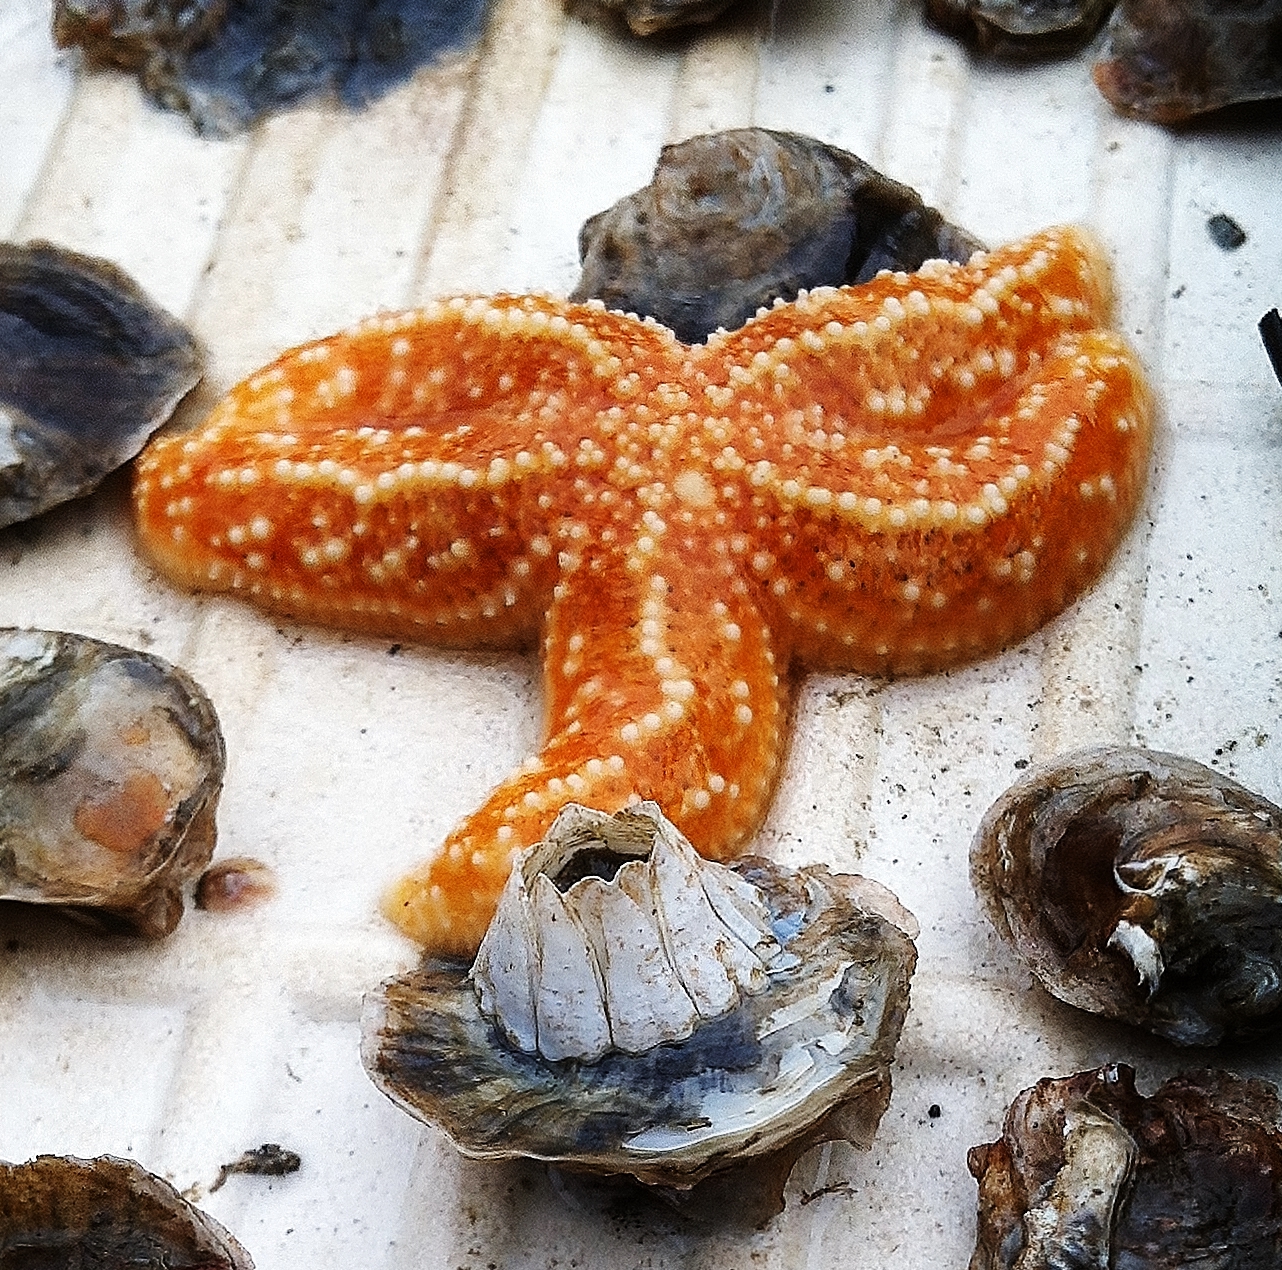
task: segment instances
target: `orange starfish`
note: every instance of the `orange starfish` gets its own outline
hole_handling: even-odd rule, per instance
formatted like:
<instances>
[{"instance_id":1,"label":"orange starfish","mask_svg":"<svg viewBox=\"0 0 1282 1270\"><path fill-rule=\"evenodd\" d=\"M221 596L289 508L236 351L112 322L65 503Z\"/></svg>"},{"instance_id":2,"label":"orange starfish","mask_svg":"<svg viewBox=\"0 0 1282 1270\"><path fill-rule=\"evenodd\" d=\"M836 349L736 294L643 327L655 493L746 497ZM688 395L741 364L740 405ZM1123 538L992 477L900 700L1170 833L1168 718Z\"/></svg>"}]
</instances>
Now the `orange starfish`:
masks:
<instances>
[{"instance_id":1,"label":"orange starfish","mask_svg":"<svg viewBox=\"0 0 1282 1270\"><path fill-rule=\"evenodd\" d=\"M852 288L815 290L693 348L652 322L535 296L458 299L367 321L330 339L295 349L233 390L198 431L156 439L138 464L134 501L142 542L167 575L194 588L231 591L301 619L460 646L541 644L546 680L546 744L449 836L441 853L394 889L387 911L402 928L435 951L471 952L485 929L516 850L539 839L561 805L573 799L611 812L634 798L653 798L706 855L732 855L760 825L773 790L786 730L789 663L873 672L921 672L979 656L1023 637L1070 603L1099 573L1129 522L1144 484L1150 437L1150 404L1135 356L1108 330L1108 274L1093 244L1077 229L1056 229L956 265L937 263Z\"/></svg>"}]
</instances>

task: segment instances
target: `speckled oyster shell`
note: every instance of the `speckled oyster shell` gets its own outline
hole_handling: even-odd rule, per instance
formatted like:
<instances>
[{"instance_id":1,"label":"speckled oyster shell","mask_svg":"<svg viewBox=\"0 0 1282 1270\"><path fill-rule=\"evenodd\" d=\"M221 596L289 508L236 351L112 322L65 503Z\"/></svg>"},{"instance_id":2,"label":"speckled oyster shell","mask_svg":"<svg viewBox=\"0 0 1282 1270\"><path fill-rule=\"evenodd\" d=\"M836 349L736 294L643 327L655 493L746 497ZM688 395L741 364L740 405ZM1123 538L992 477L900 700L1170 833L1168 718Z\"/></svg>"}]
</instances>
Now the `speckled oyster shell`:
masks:
<instances>
[{"instance_id":1,"label":"speckled oyster shell","mask_svg":"<svg viewBox=\"0 0 1282 1270\"><path fill-rule=\"evenodd\" d=\"M777 299L792 301L802 289L863 283L883 269L913 270L932 257L965 262L981 243L925 205L913 189L884 176L852 154L801 135L751 128L697 136L663 148L650 184L587 220L580 231L581 276L571 300L601 299L608 308L654 317L688 343L701 341L718 328L734 329Z\"/></svg>"},{"instance_id":2,"label":"speckled oyster shell","mask_svg":"<svg viewBox=\"0 0 1282 1270\"><path fill-rule=\"evenodd\" d=\"M1147 1099L1136 1091L1132 1068L1116 1064L1060 1079L1045 1079L1020 1094L1011 1105L1000 1141L970 1149L968 1165L979 1184L977 1239L969 1270L1063 1270L1094 1267L1122 1270L1270 1270L1282 1263L1282 1110L1273 1086L1217 1070L1175 1076Z\"/></svg>"},{"instance_id":3,"label":"speckled oyster shell","mask_svg":"<svg viewBox=\"0 0 1282 1270\"><path fill-rule=\"evenodd\" d=\"M54 37L60 47L81 46L88 66L136 71L144 90L163 107L186 113L200 133L230 135L277 109L331 91L348 107L361 107L409 78L418 68L470 47L480 37L488 11L488 0L292 0L288 3L230 3L226 0L54 0Z\"/></svg>"},{"instance_id":4,"label":"speckled oyster shell","mask_svg":"<svg viewBox=\"0 0 1282 1270\"><path fill-rule=\"evenodd\" d=\"M1112 105L1123 114L1164 123L1174 122L1236 103L1282 98L1282 0L1121 0L1108 25L1105 50L1092 71L1097 86Z\"/></svg>"},{"instance_id":5,"label":"speckled oyster shell","mask_svg":"<svg viewBox=\"0 0 1282 1270\"><path fill-rule=\"evenodd\" d=\"M972 879L996 927L1053 994L1074 1006L1142 1026L1181 1045L1209 1045L1274 1033L1282 1022L1282 809L1218 772L1183 757L1127 747L1104 747L1078 752L1026 773L985 814L972 845Z\"/></svg>"},{"instance_id":6,"label":"speckled oyster shell","mask_svg":"<svg viewBox=\"0 0 1282 1270\"><path fill-rule=\"evenodd\" d=\"M815 866L795 872L755 859L728 867L701 860L653 804L644 803L612 817L571 805L517 867L474 967L428 959L416 972L391 981L366 1006L364 1060L374 1082L407 1111L444 1129L464 1154L479 1158L531 1157L585 1172L628 1175L648 1185L685 1190L728 1168L840 1136L867 1145L889 1098L891 1062L906 1010L915 955L909 915L877 884ZM567 1056L566 1034L596 1029L625 1041L590 1047L596 1059ZM691 1027L669 1025L682 1011L664 1003L670 973L697 1017ZM494 980L516 980L507 993L526 1004L495 1003ZM662 1038L647 1046L637 1035L652 1025ZM613 886L618 908L598 894Z\"/></svg>"},{"instance_id":7,"label":"speckled oyster shell","mask_svg":"<svg viewBox=\"0 0 1282 1270\"><path fill-rule=\"evenodd\" d=\"M75 634L0 628L0 899L59 906L108 926L154 938L171 932L183 913L185 887L208 863L215 843L215 811L225 768L224 744L212 704L189 676L159 658Z\"/></svg>"},{"instance_id":8,"label":"speckled oyster shell","mask_svg":"<svg viewBox=\"0 0 1282 1270\"><path fill-rule=\"evenodd\" d=\"M1005 59L1028 59L1067 54L1077 51L1090 41L1109 15L1114 0L927 0L927 15L936 26L988 54Z\"/></svg>"},{"instance_id":9,"label":"speckled oyster shell","mask_svg":"<svg viewBox=\"0 0 1282 1270\"><path fill-rule=\"evenodd\" d=\"M136 455L202 375L202 357L189 331L152 303L131 278L108 262L40 243L23 246L0 244L0 527L22 521L96 488L107 475Z\"/></svg>"},{"instance_id":10,"label":"speckled oyster shell","mask_svg":"<svg viewBox=\"0 0 1282 1270\"><path fill-rule=\"evenodd\" d=\"M132 1160L104 1156L90 1160L44 1155L22 1164L0 1163L0 1265L10 1270L89 1270L96 1267L135 1270L253 1270L253 1263L245 1249L219 1223L184 1200L173 1187Z\"/></svg>"}]
</instances>

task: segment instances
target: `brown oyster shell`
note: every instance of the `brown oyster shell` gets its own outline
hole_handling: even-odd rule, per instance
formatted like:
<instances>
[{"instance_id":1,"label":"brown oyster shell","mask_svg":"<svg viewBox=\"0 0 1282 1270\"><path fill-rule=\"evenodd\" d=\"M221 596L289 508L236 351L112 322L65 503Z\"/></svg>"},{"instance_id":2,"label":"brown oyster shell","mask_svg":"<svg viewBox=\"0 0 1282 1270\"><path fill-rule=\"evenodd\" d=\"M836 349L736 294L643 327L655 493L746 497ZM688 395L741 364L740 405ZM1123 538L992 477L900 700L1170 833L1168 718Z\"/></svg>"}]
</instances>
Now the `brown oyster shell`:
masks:
<instances>
[{"instance_id":1,"label":"brown oyster shell","mask_svg":"<svg viewBox=\"0 0 1282 1270\"><path fill-rule=\"evenodd\" d=\"M1248 4L1229 0L1120 0L1107 28L1105 49L1092 71L1095 84L1114 108L1123 114L1163 123L1173 123L1236 103L1282 98L1282 0L1252 0Z\"/></svg>"},{"instance_id":2,"label":"brown oyster shell","mask_svg":"<svg viewBox=\"0 0 1282 1270\"><path fill-rule=\"evenodd\" d=\"M1070 1267L1123 1267L1127 1270L1270 1270L1282 1260L1282 1111L1274 1086L1219 1070L1177 1075L1147 1098L1137 1093L1133 1069L1116 1064L1058 1079L1043 1079L1013 1100L999 1141L971 1148L967 1163L979 1186L977 1235L969 1270L1066 1270Z\"/></svg>"},{"instance_id":3,"label":"brown oyster shell","mask_svg":"<svg viewBox=\"0 0 1282 1270\"><path fill-rule=\"evenodd\" d=\"M1050 992L1074 1006L1144 1027L1181 1045L1209 1045L1273 1033L1282 1023L1282 809L1224 775L1184 757L1130 747L1102 747L1074 753L1028 772L987 811L971 846L972 880L995 926Z\"/></svg>"},{"instance_id":4,"label":"brown oyster shell","mask_svg":"<svg viewBox=\"0 0 1282 1270\"><path fill-rule=\"evenodd\" d=\"M209 862L216 839L215 814L225 767L225 748L213 704L187 674L158 657L72 633L0 628L0 899L56 906L108 928L156 938L172 931L184 912L184 892Z\"/></svg>"},{"instance_id":5,"label":"brown oyster shell","mask_svg":"<svg viewBox=\"0 0 1282 1270\"><path fill-rule=\"evenodd\" d=\"M1109 15L1114 0L926 0L928 18L942 30L995 57L1016 60L1071 54L1090 41Z\"/></svg>"},{"instance_id":6,"label":"brown oyster shell","mask_svg":"<svg viewBox=\"0 0 1282 1270\"><path fill-rule=\"evenodd\" d=\"M44 1155L22 1164L0 1163L0 1265L9 1270L77 1270L81 1267L117 1267L130 1270L254 1270L248 1253L219 1223L184 1200L173 1187L132 1160L104 1156L91 1160Z\"/></svg>"}]
</instances>

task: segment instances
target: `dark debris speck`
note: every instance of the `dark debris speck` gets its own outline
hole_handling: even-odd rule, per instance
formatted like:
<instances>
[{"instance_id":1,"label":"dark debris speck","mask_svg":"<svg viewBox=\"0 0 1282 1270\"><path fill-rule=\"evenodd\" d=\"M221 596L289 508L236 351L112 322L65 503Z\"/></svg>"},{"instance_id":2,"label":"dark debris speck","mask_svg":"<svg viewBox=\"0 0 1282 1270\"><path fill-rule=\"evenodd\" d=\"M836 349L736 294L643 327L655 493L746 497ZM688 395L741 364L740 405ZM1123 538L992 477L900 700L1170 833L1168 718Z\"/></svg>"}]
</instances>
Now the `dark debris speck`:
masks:
<instances>
[{"instance_id":1,"label":"dark debris speck","mask_svg":"<svg viewBox=\"0 0 1282 1270\"><path fill-rule=\"evenodd\" d=\"M1206 226L1209 235L1216 246L1225 251L1235 251L1247 241L1247 234L1240 224L1232 217L1224 213L1216 213L1207 219Z\"/></svg>"},{"instance_id":2,"label":"dark debris speck","mask_svg":"<svg viewBox=\"0 0 1282 1270\"><path fill-rule=\"evenodd\" d=\"M301 1166L301 1158L298 1154L275 1143L265 1143L259 1147L246 1151L236 1160L221 1166L216 1180L210 1188L210 1192L220 1189L230 1175L237 1173L276 1177L291 1174L298 1171Z\"/></svg>"}]
</instances>

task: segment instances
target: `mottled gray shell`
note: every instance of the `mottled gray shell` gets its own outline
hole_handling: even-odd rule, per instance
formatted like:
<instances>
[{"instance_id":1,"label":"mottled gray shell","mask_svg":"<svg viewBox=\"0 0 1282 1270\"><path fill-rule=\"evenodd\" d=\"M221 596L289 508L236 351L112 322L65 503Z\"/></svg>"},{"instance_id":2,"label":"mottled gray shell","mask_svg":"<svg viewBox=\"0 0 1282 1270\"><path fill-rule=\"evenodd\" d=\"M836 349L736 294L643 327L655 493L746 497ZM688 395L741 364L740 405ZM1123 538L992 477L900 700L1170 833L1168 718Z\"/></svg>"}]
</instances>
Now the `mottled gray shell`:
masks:
<instances>
[{"instance_id":1,"label":"mottled gray shell","mask_svg":"<svg viewBox=\"0 0 1282 1270\"><path fill-rule=\"evenodd\" d=\"M25 246L0 244L0 527L19 522L95 489L107 475L135 456L202 375L202 356L186 327L154 305L130 277L106 261L38 243Z\"/></svg>"},{"instance_id":2,"label":"mottled gray shell","mask_svg":"<svg viewBox=\"0 0 1282 1270\"><path fill-rule=\"evenodd\" d=\"M138 1270L253 1270L253 1262L244 1248L218 1222L186 1201L173 1187L132 1160L103 1156L91 1160L43 1155L22 1164L0 1163L0 1265L18 1267L116 1267Z\"/></svg>"},{"instance_id":3,"label":"mottled gray shell","mask_svg":"<svg viewBox=\"0 0 1282 1270\"><path fill-rule=\"evenodd\" d=\"M410 77L416 70L468 49L482 34L489 0L295 0L291 3L230 3L226 0L54 0L54 35L59 47L81 46L88 66L135 70L145 91L163 107L188 114L199 133L231 135L273 111L318 95L335 93L347 107L362 107Z\"/></svg>"},{"instance_id":4,"label":"mottled gray shell","mask_svg":"<svg viewBox=\"0 0 1282 1270\"><path fill-rule=\"evenodd\" d=\"M802 289L863 283L883 269L913 270L932 257L965 262L982 244L925 205L913 189L884 176L852 154L801 135L751 128L697 136L662 150L651 183L586 221L580 233L581 277L570 299L600 299L608 308L653 317L690 344L700 341L719 328L734 329L777 300L792 301Z\"/></svg>"},{"instance_id":5,"label":"mottled gray shell","mask_svg":"<svg viewBox=\"0 0 1282 1270\"><path fill-rule=\"evenodd\" d=\"M152 937L170 933L183 913L185 887L209 861L215 842L215 812L225 766L224 745L213 705L190 677L160 658L74 634L0 628L0 899L59 906L110 927Z\"/></svg>"},{"instance_id":6,"label":"mottled gray shell","mask_svg":"<svg viewBox=\"0 0 1282 1270\"><path fill-rule=\"evenodd\" d=\"M1081 751L1029 772L987 811L971 846L972 879L996 927L1053 995L1080 1008L1139 1025L1182 1045L1209 1045L1273 1033L1282 1023L1282 809L1229 778L1187 758L1134 748L1105 747Z\"/></svg>"},{"instance_id":7,"label":"mottled gray shell","mask_svg":"<svg viewBox=\"0 0 1282 1270\"><path fill-rule=\"evenodd\" d=\"M390 981L366 1003L364 1061L375 1084L410 1113L442 1128L464 1154L479 1158L533 1158L588 1172L629 1175L647 1184L686 1190L718 1171L824 1138L846 1137L867 1145L889 1098L891 1062L907 1008L916 951L910 937L878 910L912 920L876 885L815 866L796 873L757 859L736 863L733 873L760 893L782 953L764 988L682 1038L635 1055L613 1050L594 1062L556 1061L514 1047L482 1011L465 965L428 960L415 972Z\"/></svg>"},{"instance_id":8,"label":"mottled gray shell","mask_svg":"<svg viewBox=\"0 0 1282 1270\"><path fill-rule=\"evenodd\" d=\"M979 1184L977 1235L969 1270L1059 1270L1115 1267L1130 1270L1272 1270L1282 1262L1282 1113L1274 1086L1219 1070L1175 1076L1147 1098L1136 1092L1134 1070L1120 1063L1058 1079L1045 1079L1015 1097L999 1141L971 1148L967 1165Z\"/></svg>"}]
</instances>

